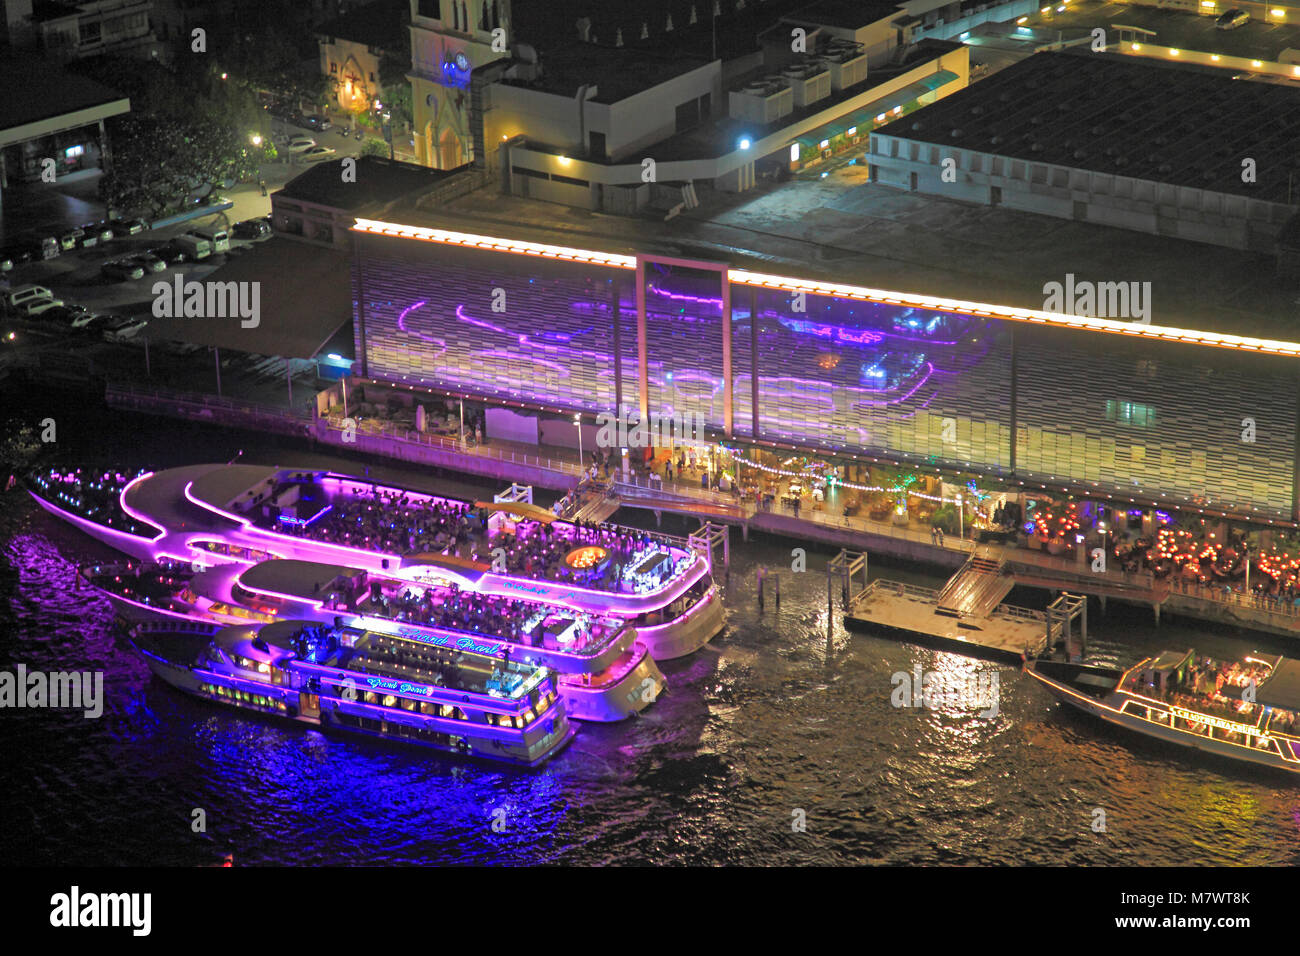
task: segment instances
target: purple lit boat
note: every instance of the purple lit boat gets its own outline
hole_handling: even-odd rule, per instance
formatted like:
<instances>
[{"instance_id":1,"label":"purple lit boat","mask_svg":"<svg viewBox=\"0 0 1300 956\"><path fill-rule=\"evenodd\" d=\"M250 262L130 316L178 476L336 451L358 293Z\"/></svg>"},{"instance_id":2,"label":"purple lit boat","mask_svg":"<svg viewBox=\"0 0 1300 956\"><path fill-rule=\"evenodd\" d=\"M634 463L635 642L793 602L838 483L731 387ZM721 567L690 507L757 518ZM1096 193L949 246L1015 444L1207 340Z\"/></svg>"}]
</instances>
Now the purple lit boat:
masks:
<instances>
[{"instance_id":1,"label":"purple lit boat","mask_svg":"<svg viewBox=\"0 0 1300 956\"><path fill-rule=\"evenodd\" d=\"M158 622L137 624L130 632L132 642L155 675L188 694L247 710L318 726L427 746L441 751L536 767L553 757L575 735L555 688L554 675L547 668L512 662L489 646L450 649L353 628L334 628L303 621L281 621L258 628Z\"/></svg>"},{"instance_id":2,"label":"purple lit boat","mask_svg":"<svg viewBox=\"0 0 1300 956\"><path fill-rule=\"evenodd\" d=\"M31 491L43 507L130 556L150 562L165 557L181 561L252 563L270 558L286 558L362 569L419 584L422 580L454 581L461 590L531 601L595 615L620 617L636 628L637 638L656 661L683 656L701 648L724 627L725 613L708 558L682 540L612 525L581 526L558 519L546 510L521 502L472 502L383 485L331 472L209 463L132 476L42 474L31 481Z\"/></svg>"},{"instance_id":3,"label":"purple lit boat","mask_svg":"<svg viewBox=\"0 0 1300 956\"><path fill-rule=\"evenodd\" d=\"M125 620L189 619L225 624L245 624L286 618L357 627L444 647L487 642L508 652L512 659L557 670L559 690L571 718L616 722L646 709L665 689L665 678L636 637L636 629L621 617L592 615L558 606L460 590L453 583L413 582L359 569L292 560L273 560L254 565L224 564L198 571L171 561L139 565L95 565L81 569L82 579L105 595Z\"/></svg>"}]
</instances>

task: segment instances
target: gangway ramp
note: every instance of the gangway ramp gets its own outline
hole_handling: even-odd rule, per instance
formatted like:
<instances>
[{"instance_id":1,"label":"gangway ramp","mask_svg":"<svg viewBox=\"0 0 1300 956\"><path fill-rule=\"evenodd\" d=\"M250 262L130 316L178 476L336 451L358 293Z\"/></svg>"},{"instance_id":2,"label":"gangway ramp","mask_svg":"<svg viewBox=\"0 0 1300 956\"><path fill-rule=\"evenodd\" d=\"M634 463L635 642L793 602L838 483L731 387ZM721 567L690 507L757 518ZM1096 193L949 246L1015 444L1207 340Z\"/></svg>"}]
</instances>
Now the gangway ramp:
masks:
<instances>
[{"instance_id":1,"label":"gangway ramp","mask_svg":"<svg viewBox=\"0 0 1300 956\"><path fill-rule=\"evenodd\" d=\"M1015 586L1016 578L1007 572L1005 561L984 548L972 553L966 564L940 589L934 613L957 618L989 617Z\"/></svg>"}]
</instances>

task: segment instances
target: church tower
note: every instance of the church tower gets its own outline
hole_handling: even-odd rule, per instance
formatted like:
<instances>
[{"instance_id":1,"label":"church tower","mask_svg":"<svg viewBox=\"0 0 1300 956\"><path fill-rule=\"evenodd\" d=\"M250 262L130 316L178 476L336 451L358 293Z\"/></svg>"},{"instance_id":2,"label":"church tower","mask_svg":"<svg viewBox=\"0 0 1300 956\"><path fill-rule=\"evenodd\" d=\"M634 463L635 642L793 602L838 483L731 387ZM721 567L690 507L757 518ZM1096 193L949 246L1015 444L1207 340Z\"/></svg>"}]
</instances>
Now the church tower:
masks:
<instances>
[{"instance_id":1,"label":"church tower","mask_svg":"<svg viewBox=\"0 0 1300 956\"><path fill-rule=\"evenodd\" d=\"M474 70L495 60L507 59L512 42L510 0L411 0L411 74L414 136L417 161L422 165L442 169L452 169L484 158L475 156L475 142L482 140L482 118L478 92L472 85Z\"/></svg>"}]
</instances>

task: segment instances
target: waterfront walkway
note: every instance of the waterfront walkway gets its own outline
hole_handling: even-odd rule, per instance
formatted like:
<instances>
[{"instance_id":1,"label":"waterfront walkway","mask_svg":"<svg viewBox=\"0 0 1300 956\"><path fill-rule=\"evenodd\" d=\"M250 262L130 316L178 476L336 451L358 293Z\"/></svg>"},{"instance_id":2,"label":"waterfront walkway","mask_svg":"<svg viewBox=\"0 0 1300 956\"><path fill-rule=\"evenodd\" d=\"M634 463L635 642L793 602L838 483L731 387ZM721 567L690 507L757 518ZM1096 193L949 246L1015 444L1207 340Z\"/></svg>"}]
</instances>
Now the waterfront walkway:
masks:
<instances>
[{"instance_id":1,"label":"waterfront walkway","mask_svg":"<svg viewBox=\"0 0 1300 956\"><path fill-rule=\"evenodd\" d=\"M504 441L476 444L373 420L359 421L354 431L345 429L341 418L318 418L308 411L172 391L109 386L105 399L112 407L233 427L297 436L343 450L567 492L587 474L573 450L549 447L544 455ZM666 481L633 475L626 482L615 476L612 489L620 505L674 513L737 525L747 539L750 530L959 569L978 547L970 540L952 535L937 540L928 530L832 512L833 500L821 509L760 508L730 493L706 489L697 481ZM1007 547L996 549L1019 585L1084 593L1153 607L1158 624L1161 611L1300 638L1300 608L1290 604L1254 599L1238 592L1155 579L1151 572L1093 571L1085 561L1051 555L1033 547Z\"/></svg>"}]
</instances>

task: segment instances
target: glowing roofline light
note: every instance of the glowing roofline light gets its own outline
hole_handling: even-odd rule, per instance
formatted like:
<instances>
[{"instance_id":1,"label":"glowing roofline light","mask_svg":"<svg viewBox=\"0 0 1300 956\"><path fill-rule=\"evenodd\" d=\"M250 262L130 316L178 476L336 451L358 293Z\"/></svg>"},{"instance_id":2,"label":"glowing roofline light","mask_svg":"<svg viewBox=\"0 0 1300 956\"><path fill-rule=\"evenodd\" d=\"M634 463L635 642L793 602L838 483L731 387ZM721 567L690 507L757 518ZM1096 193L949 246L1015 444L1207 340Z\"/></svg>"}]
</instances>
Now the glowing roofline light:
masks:
<instances>
[{"instance_id":1,"label":"glowing roofline light","mask_svg":"<svg viewBox=\"0 0 1300 956\"><path fill-rule=\"evenodd\" d=\"M1178 341L1202 345L1300 357L1300 343L1151 325L1139 325L1117 320L1000 306L934 296L917 295L864 287L775 276L734 269L728 271L728 280L734 283L816 295L826 295L995 318Z\"/></svg>"},{"instance_id":2,"label":"glowing roofline light","mask_svg":"<svg viewBox=\"0 0 1300 956\"><path fill-rule=\"evenodd\" d=\"M737 284L832 296L1024 322L1061 326L1265 353L1300 357L1300 343L1152 325L1137 325L1119 320L1055 313L904 292L770 275L728 268L728 281ZM566 259L632 270L636 268L636 258L631 256L397 224L367 219L357 219L353 231L550 258Z\"/></svg>"}]
</instances>

